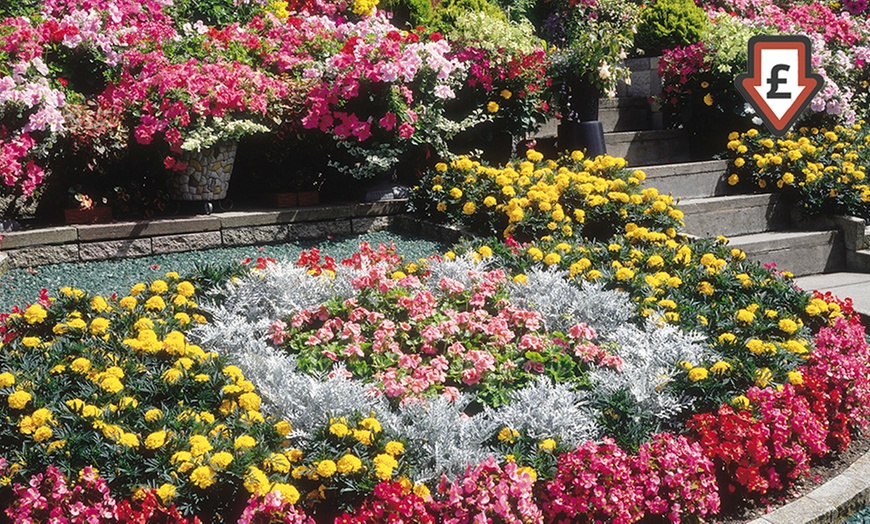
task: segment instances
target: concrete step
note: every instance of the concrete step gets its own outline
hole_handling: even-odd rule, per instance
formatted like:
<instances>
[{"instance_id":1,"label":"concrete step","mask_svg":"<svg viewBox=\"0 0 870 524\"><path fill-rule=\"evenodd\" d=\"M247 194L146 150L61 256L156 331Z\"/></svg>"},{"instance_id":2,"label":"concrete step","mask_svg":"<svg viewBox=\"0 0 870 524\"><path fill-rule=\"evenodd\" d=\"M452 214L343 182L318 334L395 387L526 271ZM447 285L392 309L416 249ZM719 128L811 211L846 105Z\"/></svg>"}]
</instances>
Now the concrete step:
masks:
<instances>
[{"instance_id":1,"label":"concrete step","mask_svg":"<svg viewBox=\"0 0 870 524\"><path fill-rule=\"evenodd\" d=\"M685 232L691 235L708 238L722 235L728 237L785 229L790 225L789 208L780 201L780 194L731 195L681 200L677 207L684 212Z\"/></svg>"},{"instance_id":2,"label":"concrete step","mask_svg":"<svg viewBox=\"0 0 870 524\"><path fill-rule=\"evenodd\" d=\"M635 167L645 172L647 186L657 188L660 193L668 193L678 198L699 198L727 194L729 187L726 182L727 160L710 160L705 161L643 166Z\"/></svg>"},{"instance_id":3,"label":"concrete step","mask_svg":"<svg viewBox=\"0 0 870 524\"><path fill-rule=\"evenodd\" d=\"M764 264L774 263L779 271L788 271L797 276L801 276L844 271L846 266L844 245L840 233L833 231L775 231L730 237L729 245L744 250L749 258Z\"/></svg>"},{"instance_id":4,"label":"concrete step","mask_svg":"<svg viewBox=\"0 0 870 524\"><path fill-rule=\"evenodd\" d=\"M846 257L847 267L850 271L866 273L870 277L870 250L864 249L865 250L851 251L846 251ZM870 290L868 290L868 298L870 298Z\"/></svg>"},{"instance_id":5,"label":"concrete step","mask_svg":"<svg viewBox=\"0 0 870 524\"><path fill-rule=\"evenodd\" d=\"M605 141L607 153L612 156L625 158L630 165L656 165L693 161L687 135L684 130L668 130L651 130L605 133Z\"/></svg>"},{"instance_id":6,"label":"concrete step","mask_svg":"<svg viewBox=\"0 0 870 524\"><path fill-rule=\"evenodd\" d=\"M649 99L641 97L619 97L612 99L603 98L599 100L599 119L605 133L624 131L662 129L661 115L660 111L653 111ZM556 139L559 121L555 118L547 121L535 135L535 139L539 140L546 139Z\"/></svg>"}]
</instances>

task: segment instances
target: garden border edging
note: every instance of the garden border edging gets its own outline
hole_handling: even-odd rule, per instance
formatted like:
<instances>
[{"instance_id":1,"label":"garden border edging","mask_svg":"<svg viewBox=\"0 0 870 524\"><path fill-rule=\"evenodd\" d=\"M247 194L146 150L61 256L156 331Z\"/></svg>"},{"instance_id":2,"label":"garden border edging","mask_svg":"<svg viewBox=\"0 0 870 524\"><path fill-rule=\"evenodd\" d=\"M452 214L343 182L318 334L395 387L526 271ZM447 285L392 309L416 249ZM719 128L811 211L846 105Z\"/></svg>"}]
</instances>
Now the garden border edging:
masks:
<instances>
[{"instance_id":1,"label":"garden border edging","mask_svg":"<svg viewBox=\"0 0 870 524\"><path fill-rule=\"evenodd\" d=\"M168 217L154 220L120 221L105 224L56 226L5 233L0 241L0 274L10 269L61 263L71 263L131 258L199 250L322 238L333 235L348 235L388 229L392 223L392 217L407 212L407 198L365 203L348 203L276 210L230 211L207 215Z\"/></svg>"}]
</instances>

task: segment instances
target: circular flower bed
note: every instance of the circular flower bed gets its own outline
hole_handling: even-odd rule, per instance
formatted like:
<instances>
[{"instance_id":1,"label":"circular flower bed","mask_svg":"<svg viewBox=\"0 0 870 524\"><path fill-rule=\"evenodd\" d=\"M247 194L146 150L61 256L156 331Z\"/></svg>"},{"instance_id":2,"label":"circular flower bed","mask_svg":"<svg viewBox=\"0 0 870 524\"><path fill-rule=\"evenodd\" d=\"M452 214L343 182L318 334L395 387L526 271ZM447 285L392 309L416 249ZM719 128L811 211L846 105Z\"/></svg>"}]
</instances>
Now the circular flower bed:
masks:
<instances>
[{"instance_id":1,"label":"circular flower bed","mask_svg":"<svg viewBox=\"0 0 870 524\"><path fill-rule=\"evenodd\" d=\"M173 274L106 298L68 287L3 316L0 374L3 499L13 520L64 518L71 522L124 522L159 518L168 522L635 522L641 520L689 521L732 508L742 500L771 498L807 472L813 460L846 447L854 433L867 427L870 355L864 331L847 300L800 291L786 274L749 262L723 240L693 242L679 235L679 212L615 159L547 161L533 152L511 173L467 161L435 169L423 191L442 191L454 169L443 212L468 207L462 196L497 200L483 220L475 210L452 216L471 217L490 232L502 220L527 236L521 240L481 238L427 259L406 260L391 247L365 245L341 263L312 249L294 263L260 259L229 268L218 286L205 284L215 278ZM583 219L603 210L616 234L605 239L581 238ZM544 233L558 208L573 220L558 236Z\"/></svg>"}]
</instances>

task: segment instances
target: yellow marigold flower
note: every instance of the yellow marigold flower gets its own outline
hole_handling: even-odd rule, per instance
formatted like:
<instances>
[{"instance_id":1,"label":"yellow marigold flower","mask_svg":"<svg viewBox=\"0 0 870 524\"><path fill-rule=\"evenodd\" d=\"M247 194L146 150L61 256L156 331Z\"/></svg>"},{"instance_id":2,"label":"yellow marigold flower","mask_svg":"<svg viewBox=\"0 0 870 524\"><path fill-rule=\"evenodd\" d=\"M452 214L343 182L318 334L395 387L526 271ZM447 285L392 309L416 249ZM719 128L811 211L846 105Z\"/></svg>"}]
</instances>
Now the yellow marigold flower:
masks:
<instances>
[{"instance_id":1,"label":"yellow marigold flower","mask_svg":"<svg viewBox=\"0 0 870 524\"><path fill-rule=\"evenodd\" d=\"M543 261L545 265L550 266L560 263L561 259L560 255L556 253L550 253L545 256Z\"/></svg>"},{"instance_id":2,"label":"yellow marigold flower","mask_svg":"<svg viewBox=\"0 0 870 524\"><path fill-rule=\"evenodd\" d=\"M434 167L435 167L436 171L441 172L445 172L448 168L447 164L442 162L438 162L440 163L436 163Z\"/></svg>"},{"instance_id":3,"label":"yellow marigold flower","mask_svg":"<svg viewBox=\"0 0 870 524\"><path fill-rule=\"evenodd\" d=\"M526 157L529 161L534 162L539 162L545 158L543 154L533 149L526 150Z\"/></svg>"},{"instance_id":4,"label":"yellow marigold flower","mask_svg":"<svg viewBox=\"0 0 870 524\"><path fill-rule=\"evenodd\" d=\"M24 346L32 349L38 347L42 342L40 338L31 336L21 337L21 342Z\"/></svg>"},{"instance_id":5,"label":"yellow marigold flower","mask_svg":"<svg viewBox=\"0 0 870 524\"><path fill-rule=\"evenodd\" d=\"M350 431L347 425L339 422L340 423L335 423L330 425L329 429L330 433L334 435L339 438L342 438L350 433Z\"/></svg>"},{"instance_id":6,"label":"yellow marigold flower","mask_svg":"<svg viewBox=\"0 0 870 524\"><path fill-rule=\"evenodd\" d=\"M164 300L160 296L156 295L151 297L146 301L144 305L145 309L149 310L158 311L163 310L166 306Z\"/></svg>"},{"instance_id":7,"label":"yellow marigold flower","mask_svg":"<svg viewBox=\"0 0 870 524\"><path fill-rule=\"evenodd\" d=\"M317 462L315 470L317 474L321 477L327 478L333 475L337 470L337 466L335 462L331 460L328 459Z\"/></svg>"},{"instance_id":8,"label":"yellow marigold flower","mask_svg":"<svg viewBox=\"0 0 870 524\"><path fill-rule=\"evenodd\" d=\"M7 402L10 408L15 409L24 409L27 403L31 401L33 397L28 391L18 390L9 395L7 399Z\"/></svg>"},{"instance_id":9,"label":"yellow marigold flower","mask_svg":"<svg viewBox=\"0 0 870 524\"><path fill-rule=\"evenodd\" d=\"M271 483L265 473L260 469L254 466L250 466L247 471L244 480L244 486L249 493L261 493L268 492L271 485Z\"/></svg>"},{"instance_id":10,"label":"yellow marigold flower","mask_svg":"<svg viewBox=\"0 0 870 524\"><path fill-rule=\"evenodd\" d=\"M477 251L479 255L483 258L489 258L493 256L493 252L491 248L488 246L481 246Z\"/></svg>"},{"instance_id":11,"label":"yellow marigold flower","mask_svg":"<svg viewBox=\"0 0 870 524\"><path fill-rule=\"evenodd\" d=\"M769 368L764 367L756 370L755 373L755 385L762 388L766 387L773 379L772 373Z\"/></svg>"},{"instance_id":12,"label":"yellow marigold flower","mask_svg":"<svg viewBox=\"0 0 870 524\"><path fill-rule=\"evenodd\" d=\"M417 495L426 500L431 499L431 494L429 488L424 484L416 484L413 489L413 493Z\"/></svg>"},{"instance_id":13,"label":"yellow marigold flower","mask_svg":"<svg viewBox=\"0 0 870 524\"><path fill-rule=\"evenodd\" d=\"M395 458L388 454L385 453L376 455L373 461L375 468L375 474L379 479L384 480L391 478L394 469L398 467L398 463Z\"/></svg>"},{"instance_id":14,"label":"yellow marigold flower","mask_svg":"<svg viewBox=\"0 0 870 524\"><path fill-rule=\"evenodd\" d=\"M300 497L298 490L292 485L286 483L276 482L273 486L271 492L275 492L279 493L281 497L281 501L285 501L291 504L296 504Z\"/></svg>"},{"instance_id":15,"label":"yellow marigold flower","mask_svg":"<svg viewBox=\"0 0 870 524\"><path fill-rule=\"evenodd\" d=\"M740 322L747 324L749 324L753 322L755 318L755 314L747 309L739 309L736 315L736 319Z\"/></svg>"},{"instance_id":16,"label":"yellow marigold flower","mask_svg":"<svg viewBox=\"0 0 870 524\"><path fill-rule=\"evenodd\" d=\"M164 483L156 490L156 494L163 504L168 504L176 495L176 487L172 484Z\"/></svg>"},{"instance_id":17,"label":"yellow marigold flower","mask_svg":"<svg viewBox=\"0 0 870 524\"><path fill-rule=\"evenodd\" d=\"M108 392L113 394L117 393L122 390L124 386L118 378L113 376L108 376L100 381L100 387L104 390Z\"/></svg>"},{"instance_id":18,"label":"yellow marigold flower","mask_svg":"<svg viewBox=\"0 0 870 524\"><path fill-rule=\"evenodd\" d=\"M476 205L473 202L469 201L464 204L462 209L464 214L469 215L470 215L474 214L477 209Z\"/></svg>"},{"instance_id":19,"label":"yellow marigold flower","mask_svg":"<svg viewBox=\"0 0 870 524\"><path fill-rule=\"evenodd\" d=\"M615 278L620 281L625 281L630 280L635 277L635 272L630 269L626 267L624 267L617 270L615 274Z\"/></svg>"},{"instance_id":20,"label":"yellow marigold flower","mask_svg":"<svg viewBox=\"0 0 870 524\"><path fill-rule=\"evenodd\" d=\"M259 411L261 403L261 398L257 394L253 393L245 393L240 395L238 399L238 403L240 407L246 410L253 411Z\"/></svg>"},{"instance_id":21,"label":"yellow marigold flower","mask_svg":"<svg viewBox=\"0 0 870 524\"><path fill-rule=\"evenodd\" d=\"M193 435L188 440L191 454L195 457L201 456L213 450L213 446L205 436L201 435Z\"/></svg>"},{"instance_id":22,"label":"yellow marigold flower","mask_svg":"<svg viewBox=\"0 0 870 524\"><path fill-rule=\"evenodd\" d=\"M274 425L275 430L283 437L289 435L292 430L291 424L285 420L281 420Z\"/></svg>"},{"instance_id":23,"label":"yellow marigold flower","mask_svg":"<svg viewBox=\"0 0 870 524\"><path fill-rule=\"evenodd\" d=\"M388 441L385 446L385 452L392 456L396 456L404 452L404 447L403 443L396 441Z\"/></svg>"},{"instance_id":24,"label":"yellow marigold flower","mask_svg":"<svg viewBox=\"0 0 870 524\"><path fill-rule=\"evenodd\" d=\"M508 427L505 427L499 432L497 437L499 441L503 442L514 443L519 436L518 432Z\"/></svg>"},{"instance_id":25,"label":"yellow marigold flower","mask_svg":"<svg viewBox=\"0 0 870 524\"><path fill-rule=\"evenodd\" d=\"M189 298L195 294L195 287L190 282L186 281L181 281L183 282L178 283L176 287L176 292L180 295L186 297L184 298Z\"/></svg>"},{"instance_id":26,"label":"yellow marigold flower","mask_svg":"<svg viewBox=\"0 0 870 524\"><path fill-rule=\"evenodd\" d=\"M236 438L234 442L234 449L238 450L243 449L241 450L252 448L257 444L255 439L248 435L243 435Z\"/></svg>"},{"instance_id":27,"label":"yellow marigold flower","mask_svg":"<svg viewBox=\"0 0 870 524\"><path fill-rule=\"evenodd\" d=\"M372 431L366 430L352 429L352 436L359 442L369 447L372 443Z\"/></svg>"},{"instance_id":28,"label":"yellow marigold flower","mask_svg":"<svg viewBox=\"0 0 870 524\"><path fill-rule=\"evenodd\" d=\"M117 440L120 445L131 448L137 448L141 445L138 437L135 433L121 432Z\"/></svg>"},{"instance_id":29,"label":"yellow marigold flower","mask_svg":"<svg viewBox=\"0 0 870 524\"><path fill-rule=\"evenodd\" d=\"M42 442L47 440L52 437L53 433L52 429L47 426L40 426L34 431L33 436L34 441L38 442Z\"/></svg>"},{"instance_id":30,"label":"yellow marigold flower","mask_svg":"<svg viewBox=\"0 0 870 524\"><path fill-rule=\"evenodd\" d=\"M513 277L513 281L516 283L521 284L527 284L528 282L528 277L524 274L518 274Z\"/></svg>"},{"instance_id":31,"label":"yellow marigold flower","mask_svg":"<svg viewBox=\"0 0 870 524\"><path fill-rule=\"evenodd\" d=\"M201 489L205 489L211 486L215 481L215 470L210 466L203 465L195 468L190 475L190 482Z\"/></svg>"},{"instance_id":32,"label":"yellow marigold flower","mask_svg":"<svg viewBox=\"0 0 870 524\"><path fill-rule=\"evenodd\" d=\"M291 462L285 454L281 453L271 453L269 457L265 459L263 464L265 469L279 473L285 474L290 472L291 468Z\"/></svg>"},{"instance_id":33,"label":"yellow marigold flower","mask_svg":"<svg viewBox=\"0 0 870 524\"><path fill-rule=\"evenodd\" d=\"M536 261L538 261L543 260L544 256L543 252L538 248L534 247L530 247L527 252L532 259Z\"/></svg>"},{"instance_id":34,"label":"yellow marigold flower","mask_svg":"<svg viewBox=\"0 0 870 524\"><path fill-rule=\"evenodd\" d=\"M490 101L487 105L487 111L490 113L494 113L498 112L499 108L499 107L498 103L494 101Z\"/></svg>"},{"instance_id":35,"label":"yellow marigold flower","mask_svg":"<svg viewBox=\"0 0 870 524\"><path fill-rule=\"evenodd\" d=\"M539 443L538 448L546 452L551 452L555 450L556 444L555 440L551 439L544 439Z\"/></svg>"},{"instance_id":36,"label":"yellow marigold flower","mask_svg":"<svg viewBox=\"0 0 870 524\"><path fill-rule=\"evenodd\" d=\"M157 408L154 408L147 410L144 416L144 419L149 422L153 422L161 419L163 415L161 410Z\"/></svg>"},{"instance_id":37,"label":"yellow marigold flower","mask_svg":"<svg viewBox=\"0 0 870 524\"><path fill-rule=\"evenodd\" d=\"M729 185L734 186L738 184L740 180L739 176L736 174L732 174L728 177L727 182Z\"/></svg>"},{"instance_id":38,"label":"yellow marigold flower","mask_svg":"<svg viewBox=\"0 0 870 524\"><path fill-rule=\"evenodd\" d=\"M732 370L732 366L730 363L720 360L715 363L710 367L710 371L715 374L720 375Z\"/></svg>"},{"instance_id":39,"label":"yellow marigold flower","mask_svg":"<svg viewBox=\"0 0 870 524\"><path fill-rule=\"evenodd\" d=\"M207 319L203 315L199 314L193 314L192 316L193 320L199 324L205 324L207 323Z\"/></svg>"},{"instance_id":40,"label":"yellow marigold flower","mask_svg":"<svg viewBox=\"0 0 870 524\"><path fill-rule=\"evenodd\" d=\"M6 388L11 386L15 384L15 376L11 373L5 372L0 374L0 388Z\"/></svg>"},{"instance_id":41,"label":"yellow marigold flower","mask_svg":"<svg viewBox=\"0 0 870 524\"><path fill-rule=\"evenodd\" d=\"M153 281L149 289L153 293L157 294L161 294L167 292L169 288L167 283L163 280L158 279L158 280Z\"/></svg>"},{"instance_id":42,"label":"yellow marigold flower","mask_svg":"<svg viewBox=\"0 0 870 524\"><path fill-rule=\"evenodd\" d=\"M136 308L138 304L138 300L132 296L127 296L120 299L119 304L120 307L130 310L132 310Z\"/></svg>"},{"instance_id":43,"label":"yellow marigold flower","mask_svg":"<svg viewBox=\"0 0 870 524\"><path fill-rule=\"evenodd\" d=\"M585 278L588 280L596 280L601 278L602 277L602 273L598 270L593 269L586 273Z\"/></svg>"},{"instance_id":44,"label":"yellow marigold flower","mask_svg":"<svg viewBox=\"0 0 870 524\"><path fill-rule=\"evenodd\" d=\"M145 439L144 444L147 449L151 450L156 449L161 447L165 444L166 440L166 432L162 430L161 431L151 432Z\"/></svg>"},{"instance_id":45,"label":"yellow marigold flower","mask_svg":"<svg viewBox=\"0 0 870 524\"><path fill-rule=\"evenodd\" d=\"M168 384L176 384L183 376L183 372L176 368L169 368L161 375L161 379Z\"/></svg>"},{"instance_id":46,"label":"yellow marigold flower","mask_svg":"<svg viewBox=\"0 0 870 524\"><path fill-rule=\"evenodd\" d=\"M708 369L701 367L695 367L689 370L688 376L689 380L693 382L697 382L708 378Z\"/></svg>"},{"instance_id":47,"label":"yellow marigold flower","mask_svg":"<svg viewBox=\"0 0 870 524\"><path fill-rule=\"evenodd\" d=\"M209 463L217 469L224 469L235 459L231 453L225 451L221 451L210 456Z\"/></svg>"},{"instance_id":48,"label":"yellow marigold flower","mask_svg":"<svg viewBox=\"0 0 870 524\"><path fill-rule=\"evenodd\" d=\"M503 89L500 93L500 95L502 98L507 100L511 98L512 94L511 91L507 90L508 89Z\"/></svg>"},{"instance_id":49,"label":"yellow marigold flower","mask_svg":"<svg viewBox=\"0 0 870 524\"><path fill-rule=\"evenodd\" d=\"M790 319L784 318L779 321L778 326L781 330L788 334L792 334L797 331L798 327L797 323Z\"/></svg>"},{"instance_id":50,"label":"yellow marigold flower","mask_svg":"<svg viewBox=\"0 0 870 524\"><path fill-rule=\"evenodd\" d=\"M804 382L803 377L801 373L797 371L789 371L788 374L788 382L793 385L802 385Z\"/></svg>"},{"instance_id":51,"label":"yellow marigold flower","mask_svg":"<svg viewBox=\"0 0 870 524\"><path fill-rule=\"evenodd\" d=\"M749 409L751 403L747 396L742 395L733 398L731 402L733 406L739 409Z\"/></svg>"},{"instance_id":52,"label":"yellow marigold flower","mask_svg":"<svg viewBox=\"0 0 870 524\"><path fill-rule=\"evenodd\" d=\"M44 321L47 317L47 312L42 305L38 304L32 304L24 311L23 317L27 323L31 325L40 323Z\"/></svg>"},{"instance_id":53,"label":"yellow marigold flower","mask_svg":"<svg viewBox=\"0 0 870 524\"><path fill-rule=\"evenodd\" d=\"M336 464L337 471L342 474L348 474L358 472L362 467L362 463L359 458L352 454L346 454L340 458Z\"/></svg>"},{"instance_id":54,"label":"yellow marigold flower","mask_svg":"<svg viewBox=\"0 0 870 524\"><path fill-rule=\"evenodd\" d=\"M449 192L450 196L456 199L457 199L461 198L463 194L462 190L456 187L452 187Z\"/></svg>"}]
</instances>

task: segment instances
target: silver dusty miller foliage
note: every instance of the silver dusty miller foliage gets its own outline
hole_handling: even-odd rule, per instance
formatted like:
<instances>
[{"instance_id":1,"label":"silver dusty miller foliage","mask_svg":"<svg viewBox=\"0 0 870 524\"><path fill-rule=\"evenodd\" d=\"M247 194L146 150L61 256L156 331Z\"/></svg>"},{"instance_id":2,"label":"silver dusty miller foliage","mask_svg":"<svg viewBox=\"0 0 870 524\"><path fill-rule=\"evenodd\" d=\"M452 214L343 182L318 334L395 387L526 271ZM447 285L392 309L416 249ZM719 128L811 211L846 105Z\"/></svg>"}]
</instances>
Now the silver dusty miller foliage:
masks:
<instances>
[{"instance_id":1,"label":"silver dusty miller foliage","mask_svg":"<svg viewBox=\"0 0 870 524\"><path fill-rule=\"evenodd\" d=\"M597 407L618 392L628 392L635 405L637 419L663 426L667 420L691 407L690 402L668 390L668 376L681 360L702 361L707 351L698 334L682 332L676 327L648 322L640 328L628 322L632 309L626 292L605 290L599 283L569 283L564 272L552 270L529 270L527 284L508 283L507 289L514 304L540 312L549 330L565 331L581 321L598 331L600 340L625 361L621 372L604 367L591 372L592 390L575 390L572 384L555 384L545 377L511 394L509 404L469 417L463 412L474 397L464 394L452 402L440 396L424 403L410 402L395 409L371 383L351 377L340 364L321 376L299 372L295 358L266 342L270 323L303 308L315 308L333 297L348 298L356 295L350 280L369 271L344 268L334 277L314 276L303 269L285 261L231 283L216 292L226 300L202 301L213 320L190 333L199 343L230 358L257 387L264 401L264 410L292 422L294 438L306 440L331 417L375 414L385 430L405 438L418 466L414 480L420 482L460 474L468 464L478 463L491 454L486 442L502 428L509 427L535 439L558 438L570 447L602 436ZM431 262L429 284L435 289L440 278L450 278L470 288L475 276L489 269L486 262L477 262L469 257Z\"/></svg>"},{"instance_id":2,"label":"silver dusty miller foliage","mask_svg":"<svg viewBox=\"0 0 870 524\"><path fill-rule=\"evenodd\" d=\"M628 293L612 290L605 290L602 284L592 282L570 283L566 271L559 271L552 269L533 269L527 272L527 284L511 283L508 288L513 304L539 312L543 316L547 329L565 332L572 326L582 322L593 328L601 335L611 333L630 319L632 307Z\"/></svg>"}]
</instances>

